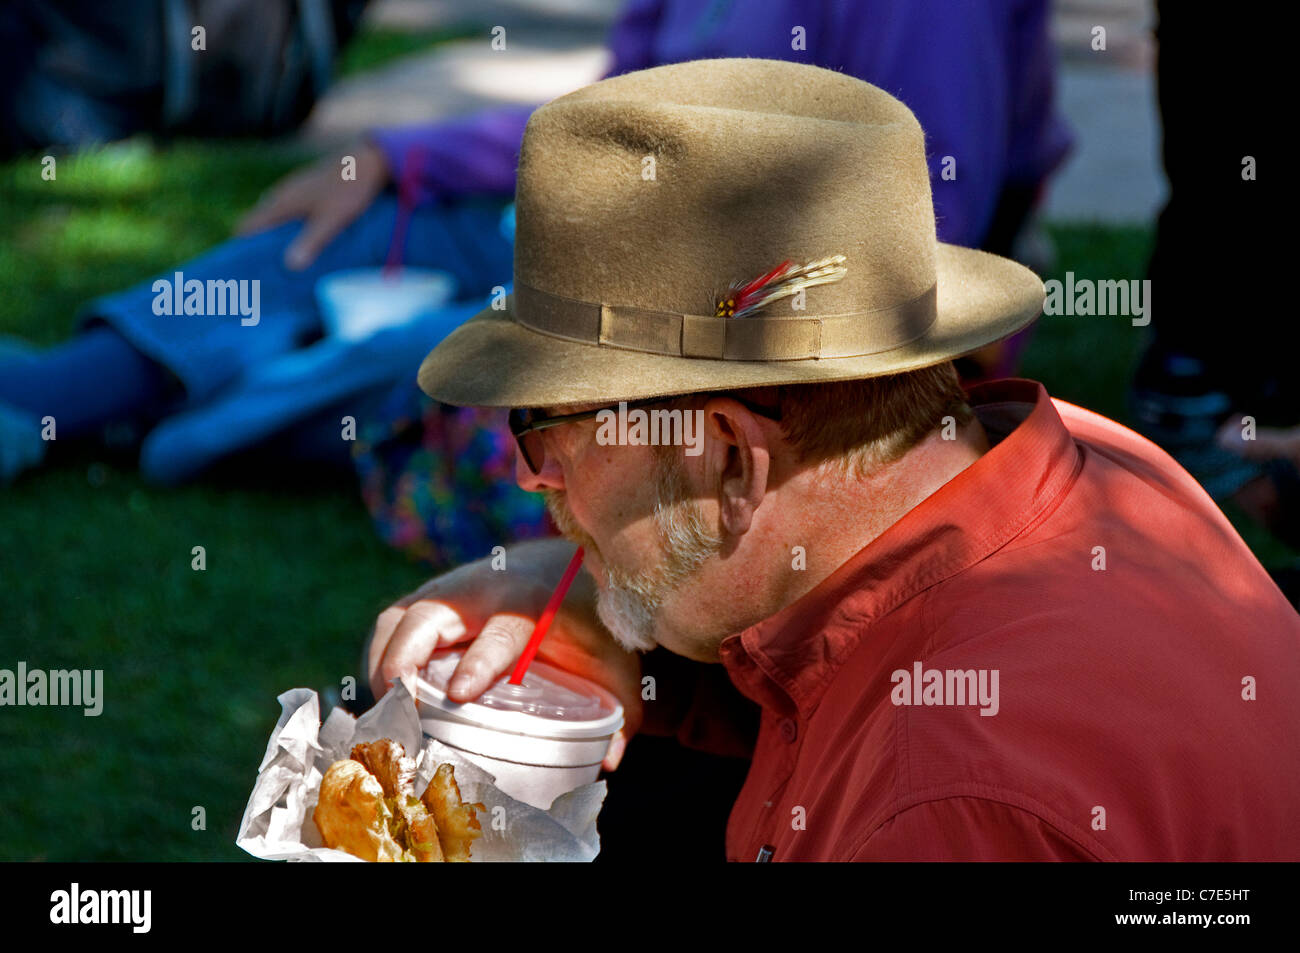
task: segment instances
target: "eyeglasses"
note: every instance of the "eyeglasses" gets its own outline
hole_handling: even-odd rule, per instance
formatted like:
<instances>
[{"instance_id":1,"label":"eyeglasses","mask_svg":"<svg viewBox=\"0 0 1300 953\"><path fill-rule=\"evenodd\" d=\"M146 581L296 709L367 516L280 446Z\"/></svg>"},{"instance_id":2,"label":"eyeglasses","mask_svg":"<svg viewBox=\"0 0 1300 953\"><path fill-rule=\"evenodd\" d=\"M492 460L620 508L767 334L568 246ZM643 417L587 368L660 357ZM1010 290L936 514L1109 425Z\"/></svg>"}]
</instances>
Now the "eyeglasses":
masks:
<instances>
[{"instance_id":1,"label":"eyeglasses","mask_svg":"<svg viewBox=\"0 0 1300 953\"><path fill-rule=\"evenodd\" d=\"M606 411L618 413L620 404L572 414L547 416L532 408L510 410L508 417L509 426L525 463L534 475L539 474L546 460L545 447L540 432L545 429L592 418ZM781 419L780 409L758 405L737 397L731 398L760 416L776 421ZM695 395L677 395L669 397L658 397L623 404L627 410L671 402Z\"/></svg>"}]
</instances>

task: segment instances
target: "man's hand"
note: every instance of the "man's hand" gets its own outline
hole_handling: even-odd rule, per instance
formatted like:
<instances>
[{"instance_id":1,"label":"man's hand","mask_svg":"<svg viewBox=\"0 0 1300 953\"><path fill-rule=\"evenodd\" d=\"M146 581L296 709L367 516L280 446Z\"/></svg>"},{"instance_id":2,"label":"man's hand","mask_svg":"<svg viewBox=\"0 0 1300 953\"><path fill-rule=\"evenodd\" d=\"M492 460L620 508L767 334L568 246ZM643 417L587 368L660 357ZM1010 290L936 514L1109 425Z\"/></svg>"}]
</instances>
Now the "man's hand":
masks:
<instances>
[{"instance_id":1,"label":"man's hand","mask_svg":"<svg viewBox=\"0 0 1300 953\"><path fill-rule=\"evenodd\" d=\"M293 173L277 183L239 223L235 232L240 235L265 229L299 218L306 219L302 230L286 249L283 262L290 270L304 270L315 260L323 248L364 211L389 182L390 172L382 151L373 145L361 144L350 153L356 157L356 179L347 181L342 178L342 167L338 157L327 158L317 164Z\"/></svg>"},{"instance_id":2,"label":"man's hand","mask_svg":"<svg viewBox=\"0 0 1300 953\"><path fill-rule=\"evenodd\" d=\"M575 549L572 543L554 539L521 544L507 550L507 570L493 571L490 558L466 565L436 578L379 614L367 653L369 680L376 699L386 692L392 678L411 679L435 650L463 642L470 643L449 684L448 696L459 703L473 700L514 666ZM537 653L544 662L589 679L611 691L624 706L624 727L612 739L603 764L608 771L617 767L628 741L639 730L642 718L640 657L621 648L599 622L594 612L595 586L588 573L579 573Z\"/></svg>"}]
</instances>

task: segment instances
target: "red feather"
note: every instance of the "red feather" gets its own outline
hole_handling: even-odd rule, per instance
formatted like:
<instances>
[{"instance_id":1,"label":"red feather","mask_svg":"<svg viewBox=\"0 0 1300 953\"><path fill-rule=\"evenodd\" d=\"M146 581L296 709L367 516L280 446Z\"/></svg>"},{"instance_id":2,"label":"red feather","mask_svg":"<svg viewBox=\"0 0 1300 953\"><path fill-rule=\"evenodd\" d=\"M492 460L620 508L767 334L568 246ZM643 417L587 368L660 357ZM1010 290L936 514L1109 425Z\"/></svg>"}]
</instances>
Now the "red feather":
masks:
<instances>
[{"instance_id":1,"label":"red feather","mask_svg":"<svg viewBox=\"0 0 1300 953\"><path fill-rule=\"evenodd\" d=\"M767 273L746 285L735 294L735 310L739 312L747 303L746 298L763 287L790 265L790 261L786 260Z\"/></svg>"}]
</instances>

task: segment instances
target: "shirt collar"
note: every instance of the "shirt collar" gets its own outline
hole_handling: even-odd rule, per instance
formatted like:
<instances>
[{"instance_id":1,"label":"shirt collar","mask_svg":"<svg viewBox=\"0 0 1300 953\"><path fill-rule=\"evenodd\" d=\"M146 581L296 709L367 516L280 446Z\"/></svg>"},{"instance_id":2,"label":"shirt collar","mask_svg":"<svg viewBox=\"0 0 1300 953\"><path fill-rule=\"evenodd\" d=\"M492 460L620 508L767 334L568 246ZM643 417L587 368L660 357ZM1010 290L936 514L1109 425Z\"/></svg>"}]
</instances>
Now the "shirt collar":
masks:
<instances>
[{"instance_id":1,"label":"shirt collar","mask_svg":"<svg viewBox=\"0 0 1300 953\"><path fill-rule=\"evenodd\" d=\"M909 512L803 597L771 617L722 641L718 653L737 689L761 706L785 714L811 715L838 669L869 635L872 623L924 590L981 561L1016 536L1048 508L1074 479L1080 463L1079 451L1042 384L1030 380L1010 379L979 384L968 392L968 401L993 441L1005 434L989 451Z\"/></svg>"}]
</instances>

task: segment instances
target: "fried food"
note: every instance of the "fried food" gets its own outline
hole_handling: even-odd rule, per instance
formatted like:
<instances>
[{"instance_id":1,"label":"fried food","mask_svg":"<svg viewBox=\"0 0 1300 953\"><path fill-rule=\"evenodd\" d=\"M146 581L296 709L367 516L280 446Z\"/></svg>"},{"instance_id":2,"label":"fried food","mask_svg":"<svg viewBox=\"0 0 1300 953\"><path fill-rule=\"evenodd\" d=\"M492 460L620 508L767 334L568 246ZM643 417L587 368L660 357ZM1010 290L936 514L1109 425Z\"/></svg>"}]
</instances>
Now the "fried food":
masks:
<instances>
[{"instance_id":1,"label":"fried food","mask_svg":"<svg viewBox=\"0 0 1300 953\"><path fill-rule=\"evenodd\" d=\"M445 860L449 862L468 862L470 858L470 845L481 833L481 826L477 818L475 808L486 810L483 804L468 805L463 803L460 790L455 780L453 766L449 763L443 763L438 768L425 791L422 800L436 822L439 840Z\"/></svg>"},{"instance_id":2,"label":"fried food","mask_svg":"<svg viewBox=\"0 0 1300 953\"><path fill-rule=\"evenodd\" d=\"M332 765L322 780L319 799L313 818L327 846L343 850L364 860L373 861L399 861L409 859L405 848L394 836L394 819L392 811L386 803L381 785L359 762L344 759Z\"/></svg>"},{"instance_id":3,"label":"fried food","mask_svg":"<svg viewBox=\"0 0 1300 953\"><path fill-rule=\"evenodd\" d=\"M470 860L470 842L482 832L473 808L485 809L483 805L463 805L451 763L440 765L422 800L414 795L415 765L398 742L383 739L354 747L350 758L333 763L324 776L313 818L325 844L370 861L440 862Z\"/></svg>"},{"instance_id":4,"label":"fried food","mask_svg":"<svg viewBox=\"0 0 1300 953\"><path fill-rule=\"evenodd\" d=\"M351 760L358 762L378 780L386 797L393 797L412 790L416 773L414 762L406 756L402 745L390 739L381 739L372 743L354 745L350 755Z\"/></svg>"}]
</instances>

